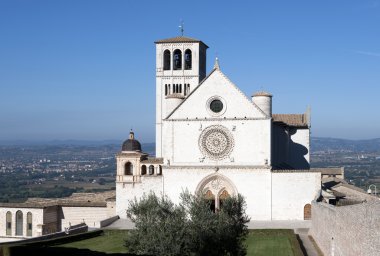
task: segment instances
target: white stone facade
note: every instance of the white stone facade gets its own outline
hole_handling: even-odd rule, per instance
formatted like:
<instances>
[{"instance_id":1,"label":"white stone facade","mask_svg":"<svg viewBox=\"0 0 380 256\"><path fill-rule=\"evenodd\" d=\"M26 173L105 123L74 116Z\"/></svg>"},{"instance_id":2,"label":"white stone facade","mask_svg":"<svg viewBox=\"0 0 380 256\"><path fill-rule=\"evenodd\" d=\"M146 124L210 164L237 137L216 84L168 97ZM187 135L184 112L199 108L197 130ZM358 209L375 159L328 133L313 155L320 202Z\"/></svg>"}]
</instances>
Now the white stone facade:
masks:
<instances>
[{"instance_id":1,"label":"white stone facade","mask_svg":"<svg viewBox=\"0 0 380 256\"><path fill-rule=\"evenodd\" d=\"M181 192L187 190L193 193L201 193L214 199L216 209L225 196L241 194L245 197L247 204L247 212L252 220L304 220L304 206L310 204L320 193L321 173L310 170L310 156L309 149L310 133L307 115L282 115L272 116L272 95L262 92L255 94L252 100L246 97L221 71L217 63L209 75L205 78L205 59L207 46L199 40L183 37L156 41L156 159L150 159L138 150L134 152L122 151L117 157L118 165L116 187L116 212L122 218L126 218L126 211L129 201L151 191L169 196L177 204ZM160 171L148 174L142 170L142 164L151 160ZM188 64L189 57L186 53L189 48L192 54L190 68ZM133 164L133 173L126 170ZM182 57L177 56L180 51ZM181 63L176 69L173 67Z\"/></svg>"}]
</instances>

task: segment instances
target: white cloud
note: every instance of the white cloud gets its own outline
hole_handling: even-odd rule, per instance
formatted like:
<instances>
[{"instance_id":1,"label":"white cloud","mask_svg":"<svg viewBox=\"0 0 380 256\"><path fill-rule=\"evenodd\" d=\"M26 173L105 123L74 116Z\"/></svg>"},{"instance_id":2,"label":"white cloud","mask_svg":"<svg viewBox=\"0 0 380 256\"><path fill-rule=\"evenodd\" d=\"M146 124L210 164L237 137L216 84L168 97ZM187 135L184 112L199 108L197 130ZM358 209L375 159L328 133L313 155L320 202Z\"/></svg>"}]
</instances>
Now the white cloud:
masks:
<instances>
[{"instance_id":1,"label":"white cloud","mask_svg":"<svg viewBox=\"0 0 380 256\"><path fill-rule=\"evenodd\" d=\"M380 57L380 53L373 52L363 51L355 51L355 53L364 55L376 57Z\"/></svg>"}]
</instances>

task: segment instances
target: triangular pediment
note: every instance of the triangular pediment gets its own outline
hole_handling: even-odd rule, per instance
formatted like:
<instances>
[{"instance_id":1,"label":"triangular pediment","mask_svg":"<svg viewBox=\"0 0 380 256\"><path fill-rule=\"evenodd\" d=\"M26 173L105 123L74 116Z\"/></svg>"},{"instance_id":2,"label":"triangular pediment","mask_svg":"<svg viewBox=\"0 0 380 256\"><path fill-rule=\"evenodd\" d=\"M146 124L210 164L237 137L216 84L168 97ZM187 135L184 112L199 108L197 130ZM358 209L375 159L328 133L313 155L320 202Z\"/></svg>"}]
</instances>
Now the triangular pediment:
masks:
<instances>
[{"instance_id":1,"label":"triangular pediment","mask_svg":"<svg viewBox=\"0 0 380 256\"><path fill-rule=\"evenodd\" d=\"M227 118L252 118L265 119L269 117L258 107L239 90L219 69L214 69L206 79L175 109L170 113L166 119L191 119L218 118L222 119ZM220 99L223 105L223 110L218 113L214 113L210 108L210 103L215 99Z\"/></svg>"}]
</instances>

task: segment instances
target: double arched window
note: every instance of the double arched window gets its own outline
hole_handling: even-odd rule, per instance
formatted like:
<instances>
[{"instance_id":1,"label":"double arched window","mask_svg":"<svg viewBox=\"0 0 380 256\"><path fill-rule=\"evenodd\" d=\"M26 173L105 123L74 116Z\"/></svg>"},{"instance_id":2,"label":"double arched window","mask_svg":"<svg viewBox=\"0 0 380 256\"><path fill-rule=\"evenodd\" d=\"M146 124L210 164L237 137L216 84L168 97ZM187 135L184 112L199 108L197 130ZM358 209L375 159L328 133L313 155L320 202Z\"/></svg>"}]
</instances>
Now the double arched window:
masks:
<instances>
[{"instance_id":1,"label":"double arched window","mask_svg":"<svg viewBox=\"0 0 380 256\"><path fill-rule=\"evenodd\" d=\"M124 173L124 175L133 175L133 167L132 163L128 162L125 164Z\"/></svg>"}]
</instances>

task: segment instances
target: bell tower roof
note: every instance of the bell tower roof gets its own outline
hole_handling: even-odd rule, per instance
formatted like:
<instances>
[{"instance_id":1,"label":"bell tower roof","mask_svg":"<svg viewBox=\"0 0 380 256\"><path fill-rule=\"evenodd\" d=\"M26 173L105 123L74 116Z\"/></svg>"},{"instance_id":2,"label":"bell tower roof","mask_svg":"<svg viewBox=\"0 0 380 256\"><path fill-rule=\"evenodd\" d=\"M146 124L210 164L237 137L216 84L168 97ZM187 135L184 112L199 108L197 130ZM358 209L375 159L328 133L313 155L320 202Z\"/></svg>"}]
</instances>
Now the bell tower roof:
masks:
<instances>
[{"instance_id":1,"label":"bell tower roof","mask_svg":"<svg viewBox=\"0 0 380 256\"><path fill-rule=\"evenodd\" d=\"M207 45L200 40L188 37L182 36L176 36L178 37L174 37L160 40L155 41L156 44L169 43L200 43L205 45L207 49L208 48L210 48Z\"/></svg>"}]
</instances>

